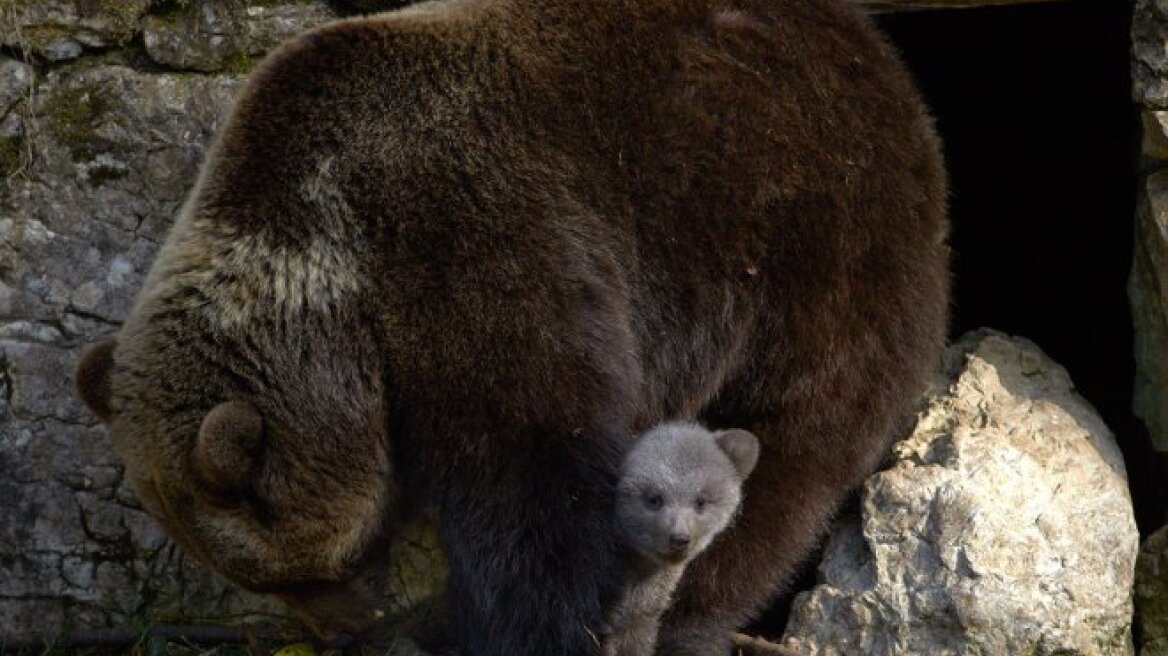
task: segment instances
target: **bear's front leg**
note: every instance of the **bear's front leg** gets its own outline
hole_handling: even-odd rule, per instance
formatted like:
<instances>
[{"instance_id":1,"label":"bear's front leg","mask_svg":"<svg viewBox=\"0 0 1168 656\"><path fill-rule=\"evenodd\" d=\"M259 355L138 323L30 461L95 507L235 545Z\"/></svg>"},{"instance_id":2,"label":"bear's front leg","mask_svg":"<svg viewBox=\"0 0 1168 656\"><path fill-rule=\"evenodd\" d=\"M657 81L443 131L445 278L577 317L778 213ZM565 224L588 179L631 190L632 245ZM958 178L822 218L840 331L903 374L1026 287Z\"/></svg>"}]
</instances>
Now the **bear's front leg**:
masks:
<instances>
[{"instance_id":1,"label":"bear's front leg","mask_svg":"<svg viewBox=\"0 0 1168 656\"><path fill-rule=\"evenodd\" d=\"M453 640L462 656L580 656L600 654L599 636L607 605L614 599L622 575L612 526L615 480L623 441L621 437L571 430L520 437L513 435L485 435L463 446L462 453L445 468L445 489L437 490L441 508L441 529L450 565L447 591Z\"/></svg>"}]
</instances>

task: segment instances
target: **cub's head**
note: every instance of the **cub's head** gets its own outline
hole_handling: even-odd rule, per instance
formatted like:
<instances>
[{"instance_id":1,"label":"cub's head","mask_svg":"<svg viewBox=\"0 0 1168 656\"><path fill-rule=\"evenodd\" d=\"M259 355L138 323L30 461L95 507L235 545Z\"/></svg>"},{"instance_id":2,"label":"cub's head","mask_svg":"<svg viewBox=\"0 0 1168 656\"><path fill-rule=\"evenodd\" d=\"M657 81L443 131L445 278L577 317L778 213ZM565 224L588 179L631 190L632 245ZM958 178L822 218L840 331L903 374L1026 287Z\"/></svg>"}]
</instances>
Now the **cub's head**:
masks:
<instances>
[{"instance_id":1,"label":"cub's head","mask_svg":"<svg viewBox=\"0 0 1168 656\"><path fill-rule=\"evenodd\" d=\"M741 501L741 486L756 464L759 454L759 443L752 433L737 429L711 432L696 424L666 423L654 428L641 437L626 457L622 467L617 506L617 526L624 545L649 561L660 565L686 563L705 549L716 535L730 523Z\"/></svg>"},{"instance_id":2,"label":"cub's head","mask_svg":"<svg viewBox=\"0 0 1168 656\"><path fill-rule=\"evenodd\" d=\"M80 397L111 430L115 448L145 510L162 524L172 538L205 564L244 588L276 595L290 604L323 637L360 632L379 618L378 599L387 510L394 499L377 357L365 335L357 334L346 340L312 340L312 329L270 337L262 316L250 328L218 326L204 315L146 301L131 316L119 336L90 346L77 365L76 380Z\"/></svg>"}]
</instances>

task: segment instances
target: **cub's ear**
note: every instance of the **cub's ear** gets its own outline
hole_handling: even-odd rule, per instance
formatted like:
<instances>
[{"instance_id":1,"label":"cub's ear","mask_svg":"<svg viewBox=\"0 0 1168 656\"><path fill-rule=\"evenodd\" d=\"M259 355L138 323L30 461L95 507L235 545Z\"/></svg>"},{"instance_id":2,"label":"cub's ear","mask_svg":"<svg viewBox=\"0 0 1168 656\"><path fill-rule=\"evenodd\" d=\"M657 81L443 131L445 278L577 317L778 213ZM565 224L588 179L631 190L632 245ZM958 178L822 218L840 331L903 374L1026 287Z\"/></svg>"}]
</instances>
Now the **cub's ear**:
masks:
<instances>
[{"instance_id":1,"label":"cub's ear","mask_svg":"<svg viewBox=\"0 0 1168 656\"><path fill-rule=\"evenodd\" d=\"M745 480L753 470L757 463L760 453L760 447L758 439L750 432L740 429L731 429L715 432L714 438L717 445L728 457L739 474L740 479Z\"/></svg>"},{"instance_id":2,"label":"cub's ear","mask_svg":"<svg viewBox=\"0 0 1168 656\"><path fill-rule=\"evenodd\" d=\"M199 430L193 450L193 466L197 474L218 492L229 493L244 488L254 468L263 440L263 419L253 405L240 401L230 401L219 404L206 415Z\"/></svg>"},{"instance_id":3,"label":"cub's ear","mask_svg":"<svg viewBox=\"0 0 1168 656\"><path fill-rule=\"evenodd\" d=\"M108 423L112 416L110 405L110 376L113 365L113 352L116 346L116 338L110 337L91 345L86 349L77 363L74 376L76 389L80 398L100 420Z\"/></svg>"}]
</instances>

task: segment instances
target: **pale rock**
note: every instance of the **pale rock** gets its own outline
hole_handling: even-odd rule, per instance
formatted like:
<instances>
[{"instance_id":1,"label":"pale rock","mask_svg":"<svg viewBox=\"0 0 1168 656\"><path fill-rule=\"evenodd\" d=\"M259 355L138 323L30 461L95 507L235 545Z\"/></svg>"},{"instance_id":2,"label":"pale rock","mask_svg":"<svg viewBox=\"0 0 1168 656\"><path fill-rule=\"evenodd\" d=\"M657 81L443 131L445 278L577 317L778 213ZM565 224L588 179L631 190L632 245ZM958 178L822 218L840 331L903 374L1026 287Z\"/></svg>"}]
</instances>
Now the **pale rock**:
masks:
<instances>
[{"instance_id":1,"label":"pale rock","mask_svg":"<svg viewBox=\"0 0 1168 656\"><path fill-rule=\"evenodd\" d=\"M14 113L10 113L0 121L0 139L11 140L17 140L23 137L24 130L24 123L23 118L20 114Z\"/></svg>"},{"instance_id":2,"label":"pale rock","mask_svg":"<svg viewBox=\"0 0 1168 656\"><path fill-rule=\"evenodd\" d=\"M73 38L54 35L40 42L34 42L35 51L42 56L52 61L62 61L77 58L82 54L84 49L81 43Z\"/></svg>"},{"instance_id":3,"label":"pale rock","mask_svg":"<svg viewBox=\"0 0 1168 656\"><path fill-rule=\"evenodd\" d=\"M60 565L61 578L68 586L81 590L92 589L96 564L92 561L74 556L63 558Z\"/></svg>"},{"instance_id":4,"label":"pale rock","mask_svg":"<svg viewBox=\"0 0 1168 656\"><path fill-rule=\"evenodd\" d=\"M985 331L969 335L947 351L947 375L938 376L912 434L894 447L894 461L888 469L871 477L863 486L861 518L845 521L830 539L819 569L820 585L797 597L783 645L808 656L945 656L1006 655L1115 656L1131 654L1132 583L1138 540L1122 460L1111 434L1093 409L1075 393L1068 374L1029 342Z\"/></svg>"},{"instance_id":5,"label":"pale rock","mask_svg":"<svg viewBox=\"0 0 1168 656\"><path fill-rule=\"evenodd\" d=\"M62 332L50 325L41 324L25 321L15 321L0 326L0 344L4 341L29 342L37 342L45 344L52 344L61 340Z\"/></svg>"}]
</instances>

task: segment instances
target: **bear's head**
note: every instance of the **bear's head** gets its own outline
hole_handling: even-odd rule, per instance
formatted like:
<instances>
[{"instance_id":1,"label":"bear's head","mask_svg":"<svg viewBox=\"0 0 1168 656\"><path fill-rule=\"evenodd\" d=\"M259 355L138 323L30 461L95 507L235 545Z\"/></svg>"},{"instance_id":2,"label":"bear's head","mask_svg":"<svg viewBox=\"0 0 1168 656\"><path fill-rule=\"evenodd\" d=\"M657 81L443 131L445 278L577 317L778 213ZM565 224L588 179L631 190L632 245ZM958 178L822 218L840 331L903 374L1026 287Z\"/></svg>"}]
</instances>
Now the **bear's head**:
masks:
<instances>
[{"instance_id":1,"label":"bear's head","mask_svg":"<svg viewBox=\"0 0 1168 656\"><path fill-rule=\"evenodd\" d=\"M143 506L189 553L239 586L283 598L322 637L361 632L378 619L387 518L397 497L391 470L378 356L369 335L353 334L343 340L312 340L314 330L274 331L261 315L244 327L217 325L186 302L149 298L141 302L117 336L91 346L78 363L76 379L80 397L109 428L127 475Z\"/></svg>"}]
</instances>

